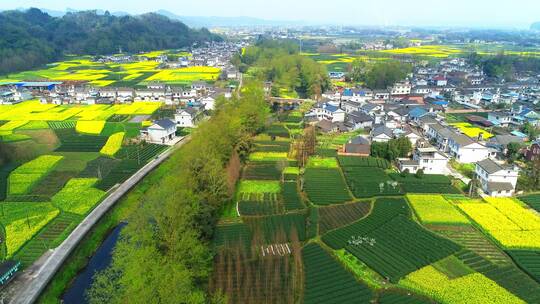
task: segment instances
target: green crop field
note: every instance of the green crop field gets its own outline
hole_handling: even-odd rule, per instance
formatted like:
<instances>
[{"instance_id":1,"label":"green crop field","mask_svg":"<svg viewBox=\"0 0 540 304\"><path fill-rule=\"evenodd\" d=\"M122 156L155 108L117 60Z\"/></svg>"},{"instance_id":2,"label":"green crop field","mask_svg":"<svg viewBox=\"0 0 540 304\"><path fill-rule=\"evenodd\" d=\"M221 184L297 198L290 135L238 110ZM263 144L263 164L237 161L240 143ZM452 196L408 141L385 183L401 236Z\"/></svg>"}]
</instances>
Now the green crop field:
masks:
<instances>
[{"instance_id":1,"label":"green crop field","mask_svg":"<svg viewBox=\"0 0 540 304\"><path fill-rule=\"evenodd\" d=\"M347 187L339 170L340 169L324 168L307 168L305 174L305 191L307 194L310 201L318 205L325 205L337 203L342 203L351 200Z\"/></svg>"},{"instance_id":2,"label":"green crop field","mask_svg":"<svg viewBox=\"0 0 540 304\"><path fill-rule=\"evenodd\" d=\"M519 199L527 204L532 208L539 212L540 212L540 194L530 194L532 195L528 195L519 197Z\"/></svg>"},{"instance_id":3,"label":"green crop field","mask_svg":"<svg viewBox=\"0 0 540 304\"><path fill-rule=\"evenodd\" d=\"M0 236L2 240L0 254L2 258L10 257L21 261L24 267L29 266L45 252L58 246L91 210L106 196L106 191L115 184L126 179L147 162L166 149L164 145L142 144L135 146L127 145L123 138L132 138L138 136L143 124L125 122L138 115L151 115L163 106L160 102L135 102L131 104L107 105L66 105L44 104L35 99L13 105L0 105L1 137L0 141L5 147L15 149L16 153L10 163L0 167ZM6 137L26 136L23 142L6 141ZM108 155L100 157L100 152Z\"/></svg>"},{"instance_id":4,"label":"green crop field","mask_svg":"<svg viewBox=\"0 0 540 304\"><path fill-rule=\"evenodd\" d=\"M315 303L319 304L334 303L369 303L374 293L364 284L357 281L352 274L347 271L332 257L322 248L316 244L312 243L305 246L302 251L302 256L304 261L305 275L305 282L304 303Z\"/></svg>"},{"instance_id":5,"label":"green crop field","mask_svg":"<svg viewBox=\"0 0 540 304\"><path fill-rule=\"evenodd\" d=\"M362 218L368 214L371 210L371 206L370 202L357 202L348 204L328 206L319 208L319 230L322 235L329 231L338 228L348 225Z\"/></svg>"}]
</instances>

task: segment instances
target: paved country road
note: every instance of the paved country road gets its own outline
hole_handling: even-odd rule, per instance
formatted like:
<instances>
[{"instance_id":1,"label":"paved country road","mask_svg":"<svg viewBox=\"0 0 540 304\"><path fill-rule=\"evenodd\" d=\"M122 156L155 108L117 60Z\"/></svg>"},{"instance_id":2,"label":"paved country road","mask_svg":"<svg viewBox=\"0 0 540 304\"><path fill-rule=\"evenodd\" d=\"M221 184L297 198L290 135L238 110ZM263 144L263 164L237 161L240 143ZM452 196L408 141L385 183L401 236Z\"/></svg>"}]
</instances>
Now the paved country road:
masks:
<instances>
[{"instance_id":1,"label":"paved country road","mask_svg":"<svg viewBox=\"0 0 540 304\"><path fill-rule=\"evenodd\" d=\"M185 143L189 141L189 135L178 142L172 147L151 161L118 187L91 212L72 232L61 245L54 249L52 253L48 252L41 259L36 262L37 265L30 266L25 272L31 271L31 274L18 274L24 278L16 282L12 284L20 284L12 294L11 299L3 303L18 304L29 304L34 303L50 281L74 249L92 228L114 205L120 199L150 172L168 158L171 154Z\"/></svg>"}]
</instances>

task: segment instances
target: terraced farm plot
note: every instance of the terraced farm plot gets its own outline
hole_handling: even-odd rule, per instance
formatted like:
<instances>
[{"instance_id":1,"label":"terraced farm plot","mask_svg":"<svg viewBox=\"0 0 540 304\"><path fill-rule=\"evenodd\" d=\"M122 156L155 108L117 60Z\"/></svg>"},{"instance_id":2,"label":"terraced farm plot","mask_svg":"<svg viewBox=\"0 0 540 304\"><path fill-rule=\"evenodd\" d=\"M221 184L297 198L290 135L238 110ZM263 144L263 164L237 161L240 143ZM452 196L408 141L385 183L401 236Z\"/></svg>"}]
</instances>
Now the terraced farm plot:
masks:
<instances>
[{"instance_id":1,"label":"terraced farm plot","mask_svg":"<svg viewBox=\"0 0 540 304\"><path fill-rule=\"evenodd\" d=\"M344 303L369 303L373 296L372 291L364 284L357 281L352 274L346 270L331 256L322 248L318 244L310 243L303 248L302 253L304 264L305 273L304 296L304 303L328 304L333 303L339 304Z\"/></svg>"},{"instance_id":2,"label":"terraced farm plot","mask_svg":"<svg viewBox=\"0 0 540 304\"><path fill-rule=\"evenodd\" d=\"M15 256L15 258L23 263L23 267L29 266L40 257L49 249L57 247L68 235L82 219L82 217L73 214L61 213L46 226L32 239L22 247L20 251L19 250Z\"/></svg>"},{"instance_id":3,"label":"terraced farm plot","mask_svg":"<svg viewBox=\"0 0 540 304\"><path fill-rule=\"evenodd\" d=\"M435 303L434 301L414 295L411 295L409 291L400 291L386 290L380 294L377 300L377 304L426 304Z\"/></svg>"},{"instance_id":4,"label":"terraced farm plot","mask_svg":"<svg viewBox=\"0 0 540 304\"><path fill-rule=\"evenodd\" d=\"M105 155L112 156L116 154L118 152L122 145L125 133L123 132L119 132L110 136L107 141L103 148L99 152Z\"/></svg>"},{"instance_id":5,"label":"terraced farm plot","mask_svg":"<svg viewBox=\"0 0 540 304\"><path fill-rule=\"evenodd\" d=\"M123 146L114 156L121 159L135 160L140 161L141 164L145 164L160 154L167 149L167 146L155 144L147 144L143 145L135 145Z\"/></svg>"},{"instance_id":6,"label":"terraced farm plot","mask_svg":"<svg viewBox=\"0 0 540 304\"><path fill-rule=\"evenodd\" d=\"M457 252L461 248L457 244L429 232L424 229L416 223L404 216L397 216L369 233L360 236L365 237L375 242L357 244L351 243L344 248L365 263L371 268L392 282L396 282L405 275Z\"/></svg>"},{"instance_id":7,"label":"terraced farm plot","mask_svg":"<svg viewBox=\"0 0 540 304\"><path fill-rule=\"evenodd\" d=\"M374 203L373 208L369 216L352 224L336 230L331 231L322 236L322 240L328 245L334 249L339 249L344 248L352 237L367 235L367 234L381 226L385 223L398 216L410 216L410 211L405 200L403 199L386 199L377 199Z\"/></svg>"},{"instance_id":8,"label":"terraced farm plot","mask_svg":"<svg viewBox=\"0 0 540 304\"><path fill-rule=\"evenodd\" d=\"M512 250L508 252L509 254L519 267L522 269L538 282L540 283L540 250L533 251L531 250Z\"/></svg>"},{"instance_id":9,"label":"terraced farm plot","mask_svg":"<svg viewBox=\"0 0 540 304\"><path fill-rule=\"evenodd\" d=\"M443 303L469 303L473 304L496 303L524 303L523 301L488 278L479 273L470 274L452 280L432 266L427 266L407 276L408 277L399 283L420 292L427 293Z\"/></svg>"},{"instance_id":10,"label":"terraced farm plot","mask_svg":"<svg viewBox=\"0 0 540 304\"><path fill-rule=\"evenodd\" d=\"M122 160L119 164L112 169L107 176L104 176L94 187L103 191L107 191L111 188L117 184L122 183L130 177L139 170L142 166L137 161L133 160Z\"/></svg>"},{"instance_id":11,"label":"terraced farm plot","mask_svg":"<svg viewBox=\"0 0 540 304\"><path fill-rule=\"evenodd\" d=\"M432 231L453 241L472 251L495 264L499 264L499 265L511 263L510 259L494 244L489 240L482 233L472 226L467 226L463 225L459 226L454 225L450 226L438 225L428 225L427 228Z\"/></svg>"},{"instance_id":12,"label":"terraced farm plot","mask_svg":"<svg viewBox=\"0 0 540 304\"><path fill-rule=\"evenodd\" d=\"M49 121L48 124L50 128L54 130L65 129L74 129L76 125L76 121Z\"/></svg>"},{"instance_id":13,"label":"terraced farm plot","mask_svg":"<svg viewBox=\"0 0 540 304\"><path fill-rule=\"evenodd\" d=\"M108 137L102 136L97 136L77 134L74 129L55 129L56 134L60 140L61 144L59 148L56 149L56 152L100 152L100 151L108 140Z\"/></svg>"},{"instance_id":14,"label":"terraced farm plot","mask_svg":"<svg viewBox=\"0 0 540 304\"><path fill-rule=\"evenodd\" d=\"M285 167L285 168L282 173L284 182L285 181L295 181L297 180L299 175L300 175L300 168L296 167Z\"/></svg>"},{"instance_id":15,"label":"terraced farm plot","mask_svg":"<svg viewBox=\"0 0 540 304\"><path fill-rule=\"evenodd\" d=\"M0 222L4 228L6 235L5 245L7 257L11 257L15 253L28 241L33 238L36 233L59 214L58 209L54 208L51 203L39 202L35 203L31 202L3 202L0 206L0 210L2 213L2 217L0 217Z\"/></svg>"},{"instance_id":16,"label":"terraced farm plot","mask_svg":"<svg viewBox=\"0 0 540 304\"><path fill-rule=\"evenodd\" d=\"M121 160L114 159L102 156L101 156L93 160L88 162L85 168L79 173L78 177L85 178L98 178L100 179L108 175L121 161Z\"/></svg>"},{"instance_id":17,"label":"terraced farm plot","mask_svg":"<svg viewBox=\"0 0 540 304\"><path fill-rule=\"evenodd\" d=\"M538 212L540 212L540 194L530 194L532 195L528 195L519 197L519 199L527 204L532 208Z\"/></svg>"},{"instance_id":18,"label":"terraced farm plot","mask_svg":"<svg viewBox=\"0 0 540 304\"><path fill-rule=\"evenodd\" d=\"M281 137L288 138L290 135L288 130L282 125L277 124L273 124L265 131L268 135L277 137Z\"/></svg>"},{"instance_id":19,"label":"terraced farm plot","mask_svg":"<svg viewBox=\"0 0 540 304\"><path fill-rule=\"evenodd\" d=\"M52 199L54 205L64 211L80 215L85 215L105 196L106 192L94 188L94 186L98 180L93 178L76 178L70 180L61 191L56 194Z\"/></svg>"},{"instance_id":20,"label":"terraced farm plot","mask_svg":"<svg viewBox=\"0 0 540 304\"><path fill-rule=\"evenodd\" d=\"M310 157L307 164L307 168L339 168L338 162L337 162L336 158L332 157Z\"/></svg>"},{"instance_id":21,"label":"terraced farm plot","mask_svg":"<svg viewBox=\"0 0 540 304\"><path fill-rule=\"evenodd\" d=\"M250 229L246 224L242 223L231 224L217 225L214 235L212 244L217 247L221 246L232 247L239 245L243 245L246 249L250 246L252 238L252 233Z\"/></svg>"},{"instance_id":22,"label":"terraced farm plot","mask_svg":"<svg viewBox=\"0 0 540 304\"><path fill-rule=\"evenodd\" d=\"M41 180L56 166L58 162L62 160L63 156L43 155L18 167L10 173L8 180L8 193L11 195L20 195L27 194L35 184Z\"/></svg>"},{"instance_id":23,"label":"terraced farm plot","mask_svg":"<svg viewBox=\"0 0 540 304\"><path fill-rule=\"evenodd\" d=\"M342 167L373 167L377 168L386 169L390 167L390 163L387 160L378 158L370 157L343 156L338 156L338 161Z\"/></svg>"},{"instance_id":24,"label":"terraced farm plot","mask_svg":"<svg viewBox=\"0 0 540 304\"><path fill-rule=\"evenodd\" d=\"M279 202L271 201L262 202L256 201L239 201L238 204L238 210L241 216L254 216L273 215L283 213L283 208Z\"/></svg>"},{"instance_id":25,"label":"terraced farm plot","mask_svg":"<svg viewBox=\"0 0 540 304\"><path fill-rule=\"evenodd\" d=\"M371 209L371 202L358 202L354 203L323 207L319 207L319 230L320 234L324 234L329 231L338 228L348 225L354 222L359 220L368 214Z\"/></svg>"},{"instance_id":26,"label":"terraced farm plot","mask_svg":"<svg viewBox=\"0 0 540 304\"><path fill-rule=\"evenodd\" d=\"M337 169L315 168L307 168L304 176L305 180L304 189L310 201L318 205L327 205L349 201L352 199L349 194L347 187L339 170Z\"/></svg>"},{"instance_id":27,"label":"terraced farm plot","mask_svg":"<svg viewBox=\"0 0 540 304\"><path fill-rule=\"evenodd\" d=\"M300 210L305 208L305 205L303 203L298 190L298 186L296 181L285 181L282 186L282 193L283 205L286 211Z\"/></svg>"},{"instance_id":28,"label":"terraced farm plot","mask_svg":"<svg viewBox=\"0 0 540 304\"><path fill-rule=\"evenodd\" d=\"M214 265L209 284L209 290L213 293L219 291L227 296L227 303L235 304L254 303L279 304L284 303L295 303L294 299L300 291L300 287L298 283L294 284L296 267L291 267L291 258L289 254L281 255L277 254L255 257L251 257L249 253L242 253L238 249L234 248L230 250L223 250L218 253L214 259ZM282 248L281 246L277 247L273 248Z\"/></svg>"},{"instance_id":29,"label":"terraced farm plot","mask_svg":"<svg viewBox=\"0 0 540 304\"><path fill-rule=\"evenodd\" d=\"M266 141L260 140L254 142L254 151L259 152L288 152L290 149L290 142L286 141L272 141L270 140Z\"/></svg>"},{"instance_id":30,"label":"terraced farm plot","mask_svg":"<svg viewBox=\"0 0 540 304\"><path fill-rule=\"evenodd\" d=\"M387 196L398 195L402 193L401 189L398 183L394 181L381 169L374 167L344 167L343 170L348 185L355 197L360 198L367 198L377 196Z\"/></svg>"},{"instance_id":31,"label":"terraced farm plot","mask_svg":"<svg viewBox=\"0 0 540 304\"><path fill-rule=\"evenodd\" d=\"M2 201L6 198L8 189L8 178L10 173L16 168L16 164L8 164L1 167L0 168L0 201Z\"/></svg>"},{"instance_id":32,"label":"terraced farm plot","mask_svg":"<svg viewBox=\"0 0 540 304\"><path fill-rule=\"evenodd\" d=\"M446 176L442 175L425 175L421 178L418 178L413 174L402 176L402 174L394 173L389 175L390 177L400 183L405 193L427 193L440 194L460 194L461 192L455 187L451 184L451 180Z\"/></svg>"},{"instance_id":33,"label":"terraced farm plot","mask_svg":"<svg viewBox=\"0 0 540 304\"><path fill-rule=\"evenodd\" d=\"M53 171L46 177L48 178L43 179L37 184L33 188L31 192L32 195L36 195L43 196L50 198L62 189L69 180L74 177L79 173L71 171Z\"/></svg>"},{"instance_id":34,"label":"terraced farm plot","mask_svg":"<svg viewBox=\"0 0 540 304\"><path fill-rule=\"evenodd\" d=\"M242 178L248 180L280 180L282 173L282 167L276 162L248 162L244 168Z\"/></svg>"},{"instance_id":35,"label":"terraced farm plot","mask_svg":"<svg viewBox=\"0 0 540 304\"><path fill-rule=\"evenodd\" d=\"M99 135L103 129L105 125L105 121L86 121L78 120L76 124L75 130L80 133L86 134Z\"/></svg>"},{"instance_id":36,"label":"terraced farm plot","mask_svg":"<svg viewBox=\"0 0 540 304\"><path fill-rule=\"evenodd\" d=\"M250 228L253 233L254 237L258 237L264 244L281 243L285 243L291 241L293 232L297 234L299 240L306 240L306 217L304 214L296 213L290 213L290 214L259 217L247 217L243 219L244 221Z\"/></svg>"},{"instance_id":37,"label":"terraced farm plot","mask_svg":"<svg viewBox=\"0 0 540 304\"><path fill-rule=\"evenodd\" d=\"M540 229L537 228L540 222L540 218L518 204L509 200L504 203L504 207L500 206L496 207L492 204L473 201L472 202L464 201L458 204L458 207L480 226L482 229L496 240L503 246L509 249L521 249L540 248ZM503 214L498 208L504 210Z\"/></svg>"},{"instance_id":38,"label":"terraced farm plot","mask_svg":"<svg viewBox=\"0 0 540 304\"><path fill-rule=\"evenodd\" d=\"M500 265L491 263L491 262L471 251L467 250L462 250L455 255L468 266L478 272L484 275L523 300L527 303L540 303L540 285L517 267L512 264Z\"/></svg>"},{"instance_id":39,"label":"terraced farm plot","mask_svg":"<svg viewBox=\"0 0 540 304\"><path fill-rule=\"evenodd\" d=\"M447 224L466 225L470 223L468 219L462 214L450 203L441 196L439 195L419 195L407 194L407 198L420 220L424 224Z\"/></svg>"}]
</instances>

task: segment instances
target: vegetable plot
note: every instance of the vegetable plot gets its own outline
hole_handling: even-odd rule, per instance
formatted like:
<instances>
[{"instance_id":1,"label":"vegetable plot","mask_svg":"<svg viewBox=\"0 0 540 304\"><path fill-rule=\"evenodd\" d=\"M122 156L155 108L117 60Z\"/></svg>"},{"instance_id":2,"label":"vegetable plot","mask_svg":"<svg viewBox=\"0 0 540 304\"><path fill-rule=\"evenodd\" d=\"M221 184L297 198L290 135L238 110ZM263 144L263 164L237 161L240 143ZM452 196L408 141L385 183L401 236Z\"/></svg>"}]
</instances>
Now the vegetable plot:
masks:
<instances>
[{"instance_id":1,"label":"vegetable plot","mask_svg":"<svg viewBox=\"0 0 540 304\"><path fill-rule=\"evenodd\" d=\"M311 243L303 247L302 254L304 262L305 276L305 284L304 303L328 304L333 303L339 304L344 303L369 303L372 298L373 293L366 285L355 280L354 276L343 268L338 262L317 244Z\"/></svg>"},{"instance_id":2,"label":"vegetable plot","mask_svg":"<svg viewBox=\"0 0 540 304\"><path fill-rule=\"evenodd\" d=\"M43 155L18 167L10 174L8 182L9 186L9 194L14 195L19 195L28 193L30 189L48 173L52 170L63 157L61 156Z\"/></svg>"},{"instance_id":3,"label":"vegetable plot","mask_svg":"<svg viewBox=\"0 0 540 304\"><path fill-rule=\"evenodd\" d=\"M312 203L319 205L327 205L349 201L352 199L350 196L345 183L339 170L338 169L320 168L307 168L305 174L305 182L304 189Z\"/></svg>"}]
</instances>

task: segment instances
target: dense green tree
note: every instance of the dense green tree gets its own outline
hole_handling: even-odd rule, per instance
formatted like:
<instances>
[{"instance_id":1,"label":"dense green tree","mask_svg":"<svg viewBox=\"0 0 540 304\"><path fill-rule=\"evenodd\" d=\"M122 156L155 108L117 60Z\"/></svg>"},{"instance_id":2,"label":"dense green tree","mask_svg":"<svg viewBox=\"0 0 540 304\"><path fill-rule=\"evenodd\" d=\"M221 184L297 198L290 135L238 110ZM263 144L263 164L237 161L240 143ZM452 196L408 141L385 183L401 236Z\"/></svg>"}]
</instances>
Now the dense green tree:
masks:
<instances>
[{"instance_id":1,"label":"dense green tree","mask_svg":"<svg viewBox=\"0 0 540 304\"><path fill-rule=\"evenodd\" d=\"M389 60L377 63L371 67L365 76L365 82L368 87L372 89L385 89L389 86L391 86L396 82L405 79L408 74L412 71L412 67L408 64L404 64L398 61Z\"/></svg>"},{"instance_id":2,"label":"dense green tree","mask_svg":"<svg viewBox=\"0 0 540 304\"><path fill-rule=\"evenodd\" d=\"M293 42L286 40L261 40L253 46L247 48L241 58L241 62L246 65L255 67L252 70L256 77L263 81L270 81L273 83L272 96L279 96L282 90L290 92L296 92L299 97L305 98L318 97L331 86L326 68L311 59L298 54L298 46Z\"/></svg>"},{"instance_id":3,"label":"dense green tree","mask_svg":"<svg viewBox=\"0 0 540 304\"><path fill-rule=\"evenodd\" d=\"M226 102L220 101L212 119L202 123L192 135L191 141L171 157L172 168L169 175L164 176L159 183L147 191L142 198L139 209L128 219L129 223L122 232L122 237L115 248L112 265L106 270L98 274L94 284L88 294L91 303L219 303L223 300L220 296L206 297L205 286L211 269L212 255L208 242L212 235L218 215L217 210L231 197L227 187L226 167L231 157L240 150L249 149L246 138L251 136L265 125L269 111L262 88L248 83L242 96Z\"/></svg>"}]
</instances>

